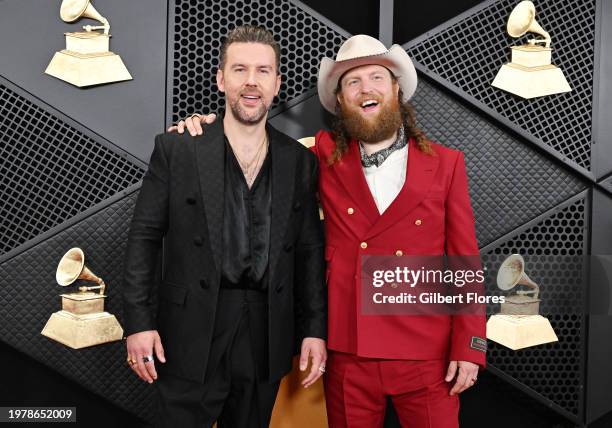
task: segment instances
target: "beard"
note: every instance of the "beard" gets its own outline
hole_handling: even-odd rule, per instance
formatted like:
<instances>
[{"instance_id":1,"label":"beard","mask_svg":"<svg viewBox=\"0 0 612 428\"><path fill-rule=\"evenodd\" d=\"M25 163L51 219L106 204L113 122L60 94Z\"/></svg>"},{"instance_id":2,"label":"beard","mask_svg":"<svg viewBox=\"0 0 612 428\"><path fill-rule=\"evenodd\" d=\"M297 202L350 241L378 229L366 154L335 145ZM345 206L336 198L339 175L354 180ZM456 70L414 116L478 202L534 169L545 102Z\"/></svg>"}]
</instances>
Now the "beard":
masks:
<instances>
[{"instance_id":1,"label":"beard","mask_svg":"<svg viewBox=\"0 0 612 428\"><path fill-rule=\"evenodd\" d=\"M262 96L262 101L254 112L252 113L247 112L240 104L240 100L242 95L246 95L248 92L241 92L236 98L232 99L228 99L228 103L232 112L234 117L241 123L245 125L253 125L257 124L262 121L268 112L269 106L266 106ZM260 96L262 94L256 94Z\"/></svg>"},{"instance_id":2,"label":"beard","mask_svg":"<svg viewBox=\"0 0 612 428\"><path fill-rule=\"evenodd\" d=\"M338 118L350 136L364 143L374 143L382 141L391 137L403 125L402 116L399 107L399 102L398 97L381 105L380 110L376 116L371 119L365 118L359 110L361 108L340 104L340 113ZM373 99L371 96L366 99Z\"/></svg>"}]
</instances>

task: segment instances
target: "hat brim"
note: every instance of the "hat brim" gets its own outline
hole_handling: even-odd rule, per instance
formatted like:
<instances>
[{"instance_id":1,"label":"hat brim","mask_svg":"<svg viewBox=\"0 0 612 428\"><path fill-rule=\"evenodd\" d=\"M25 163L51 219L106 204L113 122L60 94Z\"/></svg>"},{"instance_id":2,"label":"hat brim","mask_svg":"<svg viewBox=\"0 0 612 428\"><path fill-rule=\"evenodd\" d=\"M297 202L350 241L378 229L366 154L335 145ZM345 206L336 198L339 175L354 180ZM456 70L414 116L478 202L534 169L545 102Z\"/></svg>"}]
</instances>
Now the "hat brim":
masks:
<instances>
[{"instance_id":1,"label":"hat brim","mask_svg":"<svg viewBox=\"0 0 612 428\"><path fill-rule=\"evenodd\" d=\"M382 54L360 57L342 61L336 61L327 57L322 59L319 71L317 86L319 98L321 103L325 109L334 114L337 100L335 92L340 78L345 72L353 68L365 65L380 65L389 69L395 76L403 93L403 102L408 101L413 95L416 90L417 84L417 74L413 62L404 49L397 45L393 45L389 50Z\"/></svg>"}]
</instances>

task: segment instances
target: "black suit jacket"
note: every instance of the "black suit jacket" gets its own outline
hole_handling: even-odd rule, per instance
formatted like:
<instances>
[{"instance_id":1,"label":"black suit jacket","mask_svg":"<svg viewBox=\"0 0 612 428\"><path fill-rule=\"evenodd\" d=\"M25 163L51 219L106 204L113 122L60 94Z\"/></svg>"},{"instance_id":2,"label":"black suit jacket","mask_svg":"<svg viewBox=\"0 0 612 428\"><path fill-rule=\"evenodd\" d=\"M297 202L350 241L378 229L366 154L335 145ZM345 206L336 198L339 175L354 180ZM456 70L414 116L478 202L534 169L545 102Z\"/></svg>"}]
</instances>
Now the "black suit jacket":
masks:
<instances>
[{"instance_id":1,"label":"black suit jacket","mask_svg":"<svg viewBox=\"0 0 612 428\"><path fill-rule=\"evenodd\" d=\"M224 136L222 119L214 124L207 127L204 135L192 137L188 134L161 134L155 137L155 146L136 204L128 238L123 287L125 335L156 328L160 334L166 355L165 372L203 383L211 343L220 283L220 270L223 251L224 163ZM269 309L269 364L271 380L277 380L290 370L296 341L296 314L300 314L298 326L304 337L327 338L327 301L324 280L324 240L316 199L318 164L314 155L299 143L268 125L269 147L272 157L271 182L272 192L268 295ZM151 297L162 239L164 239L163 278L159 287L159 307L155 312Z\"/></svg>"}]
</instances>

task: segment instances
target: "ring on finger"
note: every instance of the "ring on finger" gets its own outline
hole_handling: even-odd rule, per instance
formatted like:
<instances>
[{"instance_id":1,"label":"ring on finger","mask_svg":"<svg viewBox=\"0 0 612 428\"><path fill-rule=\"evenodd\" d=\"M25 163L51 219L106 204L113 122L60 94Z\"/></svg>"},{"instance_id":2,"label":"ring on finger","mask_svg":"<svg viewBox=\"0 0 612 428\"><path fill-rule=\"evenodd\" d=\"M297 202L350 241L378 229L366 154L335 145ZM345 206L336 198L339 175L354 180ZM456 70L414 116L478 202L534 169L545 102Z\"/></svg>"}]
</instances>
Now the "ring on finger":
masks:
<instances>
[{"instance_id":1,"label":"ring on finger","mask_svg":"<svg viewBox=\"0 0 612 428\"><path fill-rule=\"evenodd\" d=\"M152 362L153 360L153 356L151 355L147 355L142 358L143 362L147 363L148 362Z\"/></svg>"}]
</instances>

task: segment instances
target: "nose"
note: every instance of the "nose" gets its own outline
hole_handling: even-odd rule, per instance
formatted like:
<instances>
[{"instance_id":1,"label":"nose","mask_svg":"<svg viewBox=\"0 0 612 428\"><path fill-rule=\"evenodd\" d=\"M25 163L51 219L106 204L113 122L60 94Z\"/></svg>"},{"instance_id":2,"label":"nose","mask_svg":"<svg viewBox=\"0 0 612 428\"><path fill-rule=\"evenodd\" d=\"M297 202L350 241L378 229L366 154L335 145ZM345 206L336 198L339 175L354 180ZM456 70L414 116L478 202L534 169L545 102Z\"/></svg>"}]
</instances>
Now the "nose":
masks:
<instances>
[{"instance_id":1,"label":"nose","mask_svg":"<svg viewBox=\"0 0 612 428\"><path fill-rule=\"evenodd\" d=\"M246 85L249 86L257 86L256 71L255 69L250 69L247 76Z\"/></svg>"},{"instance_id":2,"label":"nose","mask_svg":"<svg viewBox=\"0 0 612 428\"><path fill-rule=\"evenodd\" d=\"M363 94L371 94L373 91L373 86L369 81L365 80L366 81L362 81L360 91Z\"/></svg>"}]
</instances>

